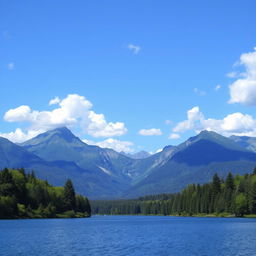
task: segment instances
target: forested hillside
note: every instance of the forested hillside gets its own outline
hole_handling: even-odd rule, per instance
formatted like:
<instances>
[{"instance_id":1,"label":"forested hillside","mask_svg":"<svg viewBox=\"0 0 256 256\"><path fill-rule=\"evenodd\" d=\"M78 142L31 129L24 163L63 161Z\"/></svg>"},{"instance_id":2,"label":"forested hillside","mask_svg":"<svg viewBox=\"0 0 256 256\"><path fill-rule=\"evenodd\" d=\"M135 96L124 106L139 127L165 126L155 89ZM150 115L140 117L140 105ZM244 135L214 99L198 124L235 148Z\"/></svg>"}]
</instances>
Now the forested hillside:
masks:
<instances>
[{"instance_id":1,"label":"forested hillside","mask_svg":"<svg viewBox=\"0 0 256 256\"><path fill-rule=\"evenodd\" d=\"M80 195L76 195L72 182L69 178L64 187L54 187L48 184L48 182L36 178L34 172L26 174L24 169L10 170L5 168L4 170L0 171L0 218L45 218L68 217L89 217L91 213L90 203L86 197Z\"/></svg>"},{"instance_id":2,"label":"forested hillside","mask_svg":"<svg viewBox=\"0 0 256 256\"><path fill-rule=\"evenodd\" d=\"M253 174L246 174L242 176L238 175L234 177L230 172L227 176L225 180L219 178L217 174L213 175L212 182L203 185L193 184L186 187L182 192L174 194L167 194L148 196L133 200L94 201L92 203L92 208L93 214L151 214L189 216L207 215L222 216L234 215L240 217L241 217L247 214L256 214L256 169L254 169Z\"/></svg>"}]
</instances>

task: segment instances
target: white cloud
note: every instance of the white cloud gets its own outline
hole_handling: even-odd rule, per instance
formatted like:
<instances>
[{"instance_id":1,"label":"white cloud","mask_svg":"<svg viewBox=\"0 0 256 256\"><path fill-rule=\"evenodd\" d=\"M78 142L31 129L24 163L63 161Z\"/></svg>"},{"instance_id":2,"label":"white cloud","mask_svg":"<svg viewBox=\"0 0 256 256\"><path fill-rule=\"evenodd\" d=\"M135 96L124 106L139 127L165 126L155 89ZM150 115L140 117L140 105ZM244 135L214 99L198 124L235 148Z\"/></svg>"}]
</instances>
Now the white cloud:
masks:
<instances>
[{"instance_id":1,"label":"white cloud","mask_svg":"<svg viewBox=\"0 0 256 256\"><path fill-rule=\"evenodd\" d=\"M173 128L173 132L184 132L189 130L193 130L197 133L204 130L214 131L221 134L225 136L235 135L244 136L256 136L256 120L251 116L247 114L243 114L238 112L234 113L228 115L222 119L216 119L210 118L206 119L203 114L197 106L188 111L187 116L187 120L183 121L179 123Z\"/></svg>"},{"instance_id":2,"label":"white cloud","mask_svg":"<svg viewBox=\"0 0 256 256\"><path fill-rule=\"evenodd\" d=\"M89 117L90 122L87 127L87 130L88 134L94 137L105 137L120 136L126 133L127 132L127 128L126 128L124 123L120 122L116 122L116 123L111 122L107 123L103 114L96 114L95 112L91 111L89 113L88 119Z\"/></svg>"},{"instance_id":3,"label":"white cloud","mask_svg":"<svg viewBox=\"0 0 256 256\"><path fill-rule=\"evenodd\" d=\"M20 122L27 121L31 122L33 120L33 116L37 115L36 114L36 112L32 112L29 106L23 105L14 109L11 109L6 112L4 116L4 119L9 122Z\"/></svg>"},{"instance_id":4,"label":"white cloud","mask_svg":"<svg viewBox=\"0 0 256 256\"><path fill-rule=\"evenodd\" d=\"M103 141L97 142L90 140L82 140L86 143L90 145L96 145L102 148L110 148L118 152L122 152L121 151L128 153L131 153L135 150L131 147L134 145L132 142L128 141L123 141L111 138L109 138Z\"/></svg>"},{"instance_id":5,"label":"white cloud","mask_svg":"<svg viewBox=\"0 0 256 256\"><path fill-rule=\"evenodd\" d=\"M139 132L140 135L145 136L157 136L162 135L162 133L160 129L153 128L151 129L141 129Z\"/></svg>"},{"instance_id":6,"label":"white cloud","mask_svg":"<svg viewBox=\"0 0 256 256\"><path fill-rule=\"evenodd\" d=\"M236 81L231 85L230 86L230 93L231 99L230 97L229 103L241 103L250 106L256 105L256 81L244 79L239 79Z\"/></svg>"},{"instance_id":7,"label":"white cloud","mask_svg":"<svg viewBox=\"0 0 256 256\"><path fill-rule=\"evenodd\" d=\"M199 96L205 96L206 94L206 92L201 90L197 88L192 89L195 91L193 92Z\"/></svg>"},{"instance_id":8,"label":"white cloud","mask_svg":"<svg viewBox=\"0 0 256 256\"><path fill-rule=\"evenodd\" d=\"M188 109L187 116L187 120L183 121L179 123L173 128L173 132L177 133L178 132L183 132L188 130L197 129L201 126L201 123L204 119L203 115L200 111L198 106L196 106L189 110Z\"/></svg>"},{"instance_id":9,"label":"white cloud","mask_svg":"<svg viewBox=\"0 0 256 256\"><path fill-rule=\"evenodd\" d=\"M129 44L128 47L128 49L132 51L135 55L139 53L141 49L141 47L133 44Z\"/></svg>"},{"instance_id":10,"label":"white cloud","mask_svg":"<svg viewBox=\"0 0 256 256\"><path fill-rule=\"evenodd\" d=\"M234 131L237 133L246 133L252 131L252 129L255 129L256 121L256 120L254 120L252 116L245 114L245 115L241 113L237 112L238 113L234 113L227 116L222 120L221 129L227 132Z\"/></svg>"},{"instance_id":11,"label":"white cloud","mask_svg":"<svg viewBox=\"0 0 256 256\"><path fill-rule=\"evenodd\" d=\"M215 86L214 90L217 91L220 89L221 89L222 86L218 84L218 85Z\"/></svg>"},{"instance_id":12,"label":"white cloud","mask_svg":"<svg viewBox=\"0 0 256 256\"><path fill-rule=\"evenodd\" d=\"M49 105L54 105L59 104L61 100L60 99L59 97L57 97L53 98L51 101L50 99Z\"/></svg>"},{"instance_id":13,"label":"white cloud","mask_svg":"<svg viewBox=\"0 0 256 256\"><path fill-rule=\"evenodd\" d=\"M180 135L176 133L171 133L169 137L169 139L179 139L180 137Z\"/></svg>"},{"instance_id":14,"label":"white cloud","mask_svg":"<svg viewBox=\"0 0 256 256\"><path fill-rule=\"evenodd\" d=\"M171 125L172 123L172 121L170 120L165 120L165 124L167 125Z\"/></svg>"},{"instance_id":15,"label":"white cloud","mask_svg":"<svg viewBox=\"0 0 256 256\"><path fill-rule=\"evenodd\" d=\"M42 132L44 131L36 130L38 131L32 130L31 130L25 133L19 128L17 128L14 132L6 133L0 133L0 136L6 138L11 141L16 142L14 143L19 143L30 139L36 136Z\"/></svg>"},{"instance_id":16,"label":"white cloud","mask_svg":"<svg viewBox=\"0 0 256 256\"><path fill-rule=\"evenodd\" d=\"M7 64L7 68L10 70L13 70L14 68L14 63L12 62Z\"/></svg>"},{"instance_id":17,"label":"white cloud","mask_svg":"<svg viewBox=\"0 0 256 256\"><path fill-rule=\"evenodd\" d=\"M7 111L4 116L4 120L8 122L24 122L29 123L29 127L27 127L28 134L42 132L59 127L66 126L71 127L75 127L80 129L86 134L96 137L107 137L120 136L126 133L127 129L124 123L120 122L107 122L103 114L98 114L91 110L93 104L84 97L76 94L69 94L67 97L61 100L57 103L57 99L55 97L54 101L59 105L51 111L42 111L32 110L29 106L23 105L13 109ZM16 134L20 141L21 136L14 132L12 136Z\"/></svg>"},{"instance_id":18,"label":"white cloud","mask_svg":"<svg viewBox=\"0 0 256 256\"><path fill-rule=\"evenodd\" d=\"M22 122L26 121L31 123L31 128L36 129L40 128L46 130L62 126L75 124L82 120L88 119L89 111L92 105L85 97L74 94L70 94L64 99L59 103L59 107L56 108L51 111L39 111L33 110L28 106L24 105L16 108L15 109L11 109L4 114L4 119L9 122Z\"/></svg>"},{"instance_id":19,"label":"white cloud","mask_svg":"<svg viewBox=\"0 0 256 256\"><path fill-rule=\"evenodd\" d=\"M230 92L230 98L229 103L239 103L250 106L256 105L256 50L255 47L253 52L245 53L240 56L240 60L239 64L245 67L245 72L239 75L243 77L241 77L235 81L229 86Z\"/></svg>"}]
</instances>

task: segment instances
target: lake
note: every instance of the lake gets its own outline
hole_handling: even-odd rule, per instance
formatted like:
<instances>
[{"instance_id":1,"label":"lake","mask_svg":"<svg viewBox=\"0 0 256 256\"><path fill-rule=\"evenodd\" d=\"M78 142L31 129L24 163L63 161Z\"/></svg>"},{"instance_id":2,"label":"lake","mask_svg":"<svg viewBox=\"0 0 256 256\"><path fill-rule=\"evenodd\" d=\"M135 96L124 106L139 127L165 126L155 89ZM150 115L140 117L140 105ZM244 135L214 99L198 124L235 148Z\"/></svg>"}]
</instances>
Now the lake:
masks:
<instances>
[{"instance_id":1,"label":"lake","mask_svg":"<svg viewBox=\"0 0 256 256\"><path fill-rule=\"evenodd\" d=\"M11 255L20 256L34 255L38 256L69 255L125 256L129 255L138 256L204 256L249 256L256 255L256 219L228 218L205 218L183 217L139 216L93 216L92 218L84 219L45 219L23 220L0 220L0 255L8 256Z\"/></svg>"}]
</instances>

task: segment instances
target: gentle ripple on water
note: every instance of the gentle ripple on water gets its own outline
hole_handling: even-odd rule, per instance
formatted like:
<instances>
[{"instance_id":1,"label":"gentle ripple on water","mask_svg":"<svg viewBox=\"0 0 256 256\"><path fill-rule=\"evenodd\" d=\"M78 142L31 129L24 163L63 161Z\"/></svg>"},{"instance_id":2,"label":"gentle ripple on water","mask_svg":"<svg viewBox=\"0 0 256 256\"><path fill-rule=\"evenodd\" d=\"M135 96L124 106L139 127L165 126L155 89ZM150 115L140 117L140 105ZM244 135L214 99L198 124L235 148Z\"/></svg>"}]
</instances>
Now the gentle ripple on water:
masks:
<instances>
[{"instance_id":1,"label":"gentle ripple on water","mask_svg":"<svg viewBox=\"0 0 256 256\"><path fill-rule=\"evenodd\" d=\"M29 255L44 256L86 255L88 256L156 256L256 256L256 219L226 218L205 218L173 217L147 216L93 216L92 218L86 219L48 219L26 220L0 220L0 256L25 256Z\"/></svg>"}]
</instances>

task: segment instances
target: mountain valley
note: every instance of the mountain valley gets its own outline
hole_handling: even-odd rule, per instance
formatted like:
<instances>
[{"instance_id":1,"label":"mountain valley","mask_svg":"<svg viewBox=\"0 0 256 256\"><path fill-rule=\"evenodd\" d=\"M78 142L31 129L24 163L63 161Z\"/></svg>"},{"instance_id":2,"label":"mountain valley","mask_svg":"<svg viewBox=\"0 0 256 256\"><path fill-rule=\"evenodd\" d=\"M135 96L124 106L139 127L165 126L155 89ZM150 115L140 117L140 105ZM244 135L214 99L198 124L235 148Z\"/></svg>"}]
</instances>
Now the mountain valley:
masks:
<instances>
[{"instance_id":1,"label":"mountain valley","mask_svg":"<svg viewBox=\"0 0 256 256\"><path fill-rule=\"evenodd\" d=\"M123 152L119 153L114 150L86 144L77 137L67 127L63 127L48 131L17 145L4 138L0 138L0 167L17 168L23 167L27 170L34 170L39 178L47 179L52 185L61 186L67 178L71 178L78 192L87 196L92 199L132 198L149 194L170 193L179 191L187 185L193 183L204 183L209 181L215 172L224 178L230 170L235 174L243 174L251 171L256 166L256 156L254 144L256 138L232 136L228 138L211 131L204 131L177 146L166 146L161 152L151 155L146 152L141 152L134 157Z\"/></svg>"}]
</instances>

